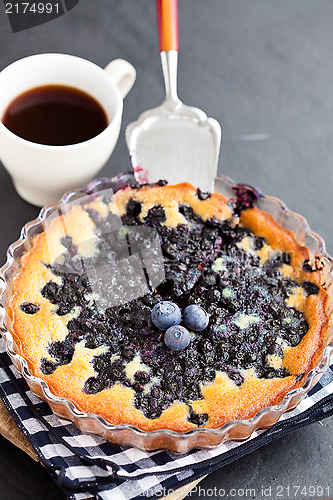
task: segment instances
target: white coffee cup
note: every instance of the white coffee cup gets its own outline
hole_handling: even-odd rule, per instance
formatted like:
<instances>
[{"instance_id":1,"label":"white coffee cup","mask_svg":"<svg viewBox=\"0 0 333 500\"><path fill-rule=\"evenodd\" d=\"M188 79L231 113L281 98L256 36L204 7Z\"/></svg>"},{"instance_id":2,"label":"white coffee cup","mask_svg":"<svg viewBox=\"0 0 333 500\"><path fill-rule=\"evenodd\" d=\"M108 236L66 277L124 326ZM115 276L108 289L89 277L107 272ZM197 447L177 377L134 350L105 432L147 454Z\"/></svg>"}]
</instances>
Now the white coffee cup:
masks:
<instances>
[{"instance_id":1,"label":"white coffee cup","mask_svg":"<svg viewBox=\"0 0 333 500\"><path fill-rule=\"evenodd\" d=\"M0 72L0 160L11 176L18 194L27 201L37 206L41 206L57 201L65 191L77 188L89 182L105 164L115 147L119 134L123 108L123 100L133 85L136 75L134 67L125 60L118 59L113 61L103 69L91 62L72 55L51 53L35 55L16 61ZM8 106L14 99L27 90L50 84L71 86L84 91L92 96L101 104L108 118L108 126L98 135L84 142L62 146L53 146L34 143L26 140L11 132L1 121Z\"/></svg>"}]
</instances>

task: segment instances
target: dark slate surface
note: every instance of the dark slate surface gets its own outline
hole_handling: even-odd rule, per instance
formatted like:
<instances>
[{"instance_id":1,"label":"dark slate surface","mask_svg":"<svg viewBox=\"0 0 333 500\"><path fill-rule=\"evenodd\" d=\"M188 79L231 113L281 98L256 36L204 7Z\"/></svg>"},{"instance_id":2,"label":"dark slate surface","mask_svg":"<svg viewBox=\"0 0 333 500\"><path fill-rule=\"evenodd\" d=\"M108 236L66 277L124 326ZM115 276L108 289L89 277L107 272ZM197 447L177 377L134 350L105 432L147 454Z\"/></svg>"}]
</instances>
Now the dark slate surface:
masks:
<instances>
[{"instance_id":1,"label":"dark slate surface","mask_svg":"<svg viewBox=\"0 0 333 500\"><path fill-rule=\"evenodd\" d=\"M255 185L264 192L282 198L290 208L304 215L313 229L325 238L328 251L333 252L333 224L331 216L333 208L333 69L332 62L333 40L333 5L331 0L269 0L179 0L180 47L179 94L186 103L200 107L223 124L223 143L220 158L219 170L238 181ZM163 98L162 78L158 53L153 0L82 0L73 10L64 16L40 27L13 34L1 2L0 13L0 70L18 58L41 52L66 52L86 58L102 66L118 56L127 59L137 68L137 82L125 102L123 126L117 148L100 175L111 175L131 168L124 138L124 127L144 110L159 104ZM224 498L254 498L250 488L255 490L255 498L285 498L304 499L333 497L332 463L333 421L331 417L321 425L317 423L279 440L226 467L213 473L200 484L205 489L192 494L191 498L220 498L225 490ZM0 490L2 500L63 498L43 469L4 440L0 440ZM36 216L39 210L18 198L7 172L0 165L0 263L4 263L6 247L18 237L22 225ZM318 490L314 493L310 486L323 486L323 494ZM295 495L297 485L302 487Z\"/></svg>"}]
</instances>

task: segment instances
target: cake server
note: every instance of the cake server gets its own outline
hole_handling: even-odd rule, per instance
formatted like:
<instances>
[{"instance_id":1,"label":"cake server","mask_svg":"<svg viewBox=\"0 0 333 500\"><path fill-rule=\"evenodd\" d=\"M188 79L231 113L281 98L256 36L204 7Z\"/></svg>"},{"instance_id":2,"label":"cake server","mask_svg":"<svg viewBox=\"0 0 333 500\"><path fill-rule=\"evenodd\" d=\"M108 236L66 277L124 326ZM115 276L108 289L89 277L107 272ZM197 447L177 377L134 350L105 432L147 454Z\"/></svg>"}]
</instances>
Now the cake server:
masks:
<instances>
[{"instance_id":1,"label":"cake server","mask_svg":"<svg viewBox=\"0 0 333 500\"><path fill-rule=\"evenodd\" d=\"M214 119L209 117L200 109L183 104L177 96L178 37L178 9L177 0L156 0L156 5L159 37L160 53L164 78L166 95L165 99L161 106L149 110L140 115L138 120L128 125L125 135L136 179L140 182L155 182L162 178L171 183L187 181L200 188L204 191L212 191L216 175L221 136L221 129L219 123Z\"/></svg>"}]
</instances>

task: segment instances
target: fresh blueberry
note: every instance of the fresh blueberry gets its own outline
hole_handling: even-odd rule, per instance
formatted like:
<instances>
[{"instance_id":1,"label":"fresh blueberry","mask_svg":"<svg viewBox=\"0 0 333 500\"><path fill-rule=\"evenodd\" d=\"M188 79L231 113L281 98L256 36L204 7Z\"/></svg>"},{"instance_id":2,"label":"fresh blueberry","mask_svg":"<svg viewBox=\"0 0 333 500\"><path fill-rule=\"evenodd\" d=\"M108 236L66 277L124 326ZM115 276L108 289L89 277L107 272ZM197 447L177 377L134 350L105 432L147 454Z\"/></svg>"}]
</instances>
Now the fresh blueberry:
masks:
<instances>
[{"instance_id":1,"label":"fresh blueberry","mask_svg":"<svg viewBox=\"0 0 333 500\"><path fill-rule=\"evenodd\" d=\"M178 306L174 303L170 301L161 301L152 308L151 315L151 319L155 326L162 330L165 330L172 326L180 324L181 318L181 312Z\"/></svg>"},{"instance_id":2,"label":"fresh blueberry","mask_svg":"<svg viewBox=\"0 0 333 500\"><path fill-rule=\"evenodd\" d=\"M201 331L205 329L208 325L209 321L209 316L207 312L201 307L195 304L193 304L186 307L184 311L184 321L187 327L194 331Z\"/></svg>"},{"instance_id":3,"label":"fresh blueberry","mask_svg":"<svg viewBox=\"0 0 333 500\"><path fill-rule=\"evenodd\" d=\"M168 348L174 351L179 351L185 349L189 345L191 338L189 331L184 327L177 325L169 327L165 333L164 338L165 343Z\"/></svg>"}]
</instances>

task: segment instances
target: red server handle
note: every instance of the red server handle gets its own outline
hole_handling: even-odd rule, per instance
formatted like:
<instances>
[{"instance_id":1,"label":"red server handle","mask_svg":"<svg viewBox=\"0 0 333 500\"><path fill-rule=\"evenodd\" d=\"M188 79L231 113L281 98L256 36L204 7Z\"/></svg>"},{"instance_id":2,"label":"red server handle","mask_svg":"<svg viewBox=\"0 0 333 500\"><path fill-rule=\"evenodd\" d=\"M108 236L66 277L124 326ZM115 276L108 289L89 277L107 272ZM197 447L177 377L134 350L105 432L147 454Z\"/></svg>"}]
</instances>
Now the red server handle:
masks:
<instances>
[{"instance_id":1,"label":"red server handle","mask_svg":"<svg viewBox=\"0 0 333 500\"><path fill-rule=\"evenodd\" d=\"M156 0L156 5L159 39L160 51L174 50L178 51L178 0Z\"/></svg>"}]
</instances>

